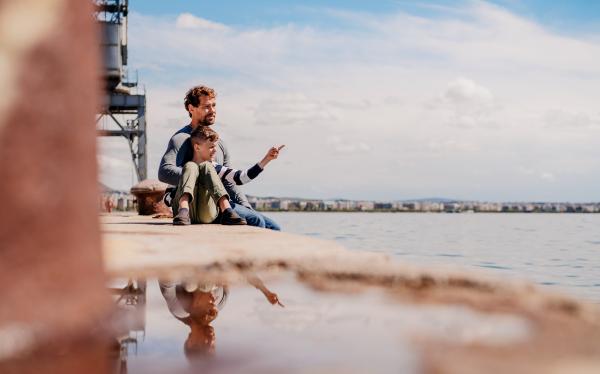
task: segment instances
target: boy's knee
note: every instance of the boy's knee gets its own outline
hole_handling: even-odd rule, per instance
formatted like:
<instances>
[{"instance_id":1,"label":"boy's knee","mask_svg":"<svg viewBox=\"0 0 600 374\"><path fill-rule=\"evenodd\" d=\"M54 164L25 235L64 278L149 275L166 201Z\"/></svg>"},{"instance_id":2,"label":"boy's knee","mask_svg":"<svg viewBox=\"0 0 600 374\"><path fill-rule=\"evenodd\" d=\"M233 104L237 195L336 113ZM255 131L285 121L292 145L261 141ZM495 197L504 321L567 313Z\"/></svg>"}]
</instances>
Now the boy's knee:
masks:
<instances>
[{"instance_id":1,"label":"boy's knee","mask_svg":"<svg viewBox=\"0 0 600 374\"><path fill-rule=\"evenodd\" d=\"M191 161L190 161L186 163L185 164L182 169L182 173L185 172L197 172L198 170L198 165L195 163Z\"/></svg>"},{"instance_id":2,"label":"boy's knee","mask_svg":"<svg viewBox=\"0 0 600 374\"><path fill-rule=\"evenodd\" d=\"M206 161L199 164L198 163L198 168L200 172L200 173L204 174L210 172L211 170L215 170L216 171L213 164L209 161Z\"/></svg>"}]
</instances>

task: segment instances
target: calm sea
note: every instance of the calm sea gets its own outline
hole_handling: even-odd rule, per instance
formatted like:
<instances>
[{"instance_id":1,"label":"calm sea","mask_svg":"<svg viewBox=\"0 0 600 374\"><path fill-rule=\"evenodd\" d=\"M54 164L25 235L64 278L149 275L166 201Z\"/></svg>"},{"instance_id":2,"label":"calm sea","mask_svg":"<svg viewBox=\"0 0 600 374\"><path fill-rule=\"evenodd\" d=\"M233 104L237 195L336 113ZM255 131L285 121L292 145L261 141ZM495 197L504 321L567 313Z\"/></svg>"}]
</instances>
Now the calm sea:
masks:
<instances>
[{"instance_id":1,"label":"calm sea","mask_svg":"<svg viewBox=\"0 0 600 374\"><path fill-rule=\"evenodd\" d=\"M500 213L451 214L445 213L329 213L307 212L267 212L268 216L276 220L282 227L283 231L337 241L352 250L372 250L386 253L396 261L432 265L448 265L465 269L475 269L496 275L527 280L578 297L591 298L600 303L600 214L546 214Z\"/></svg>"}]
</instances>

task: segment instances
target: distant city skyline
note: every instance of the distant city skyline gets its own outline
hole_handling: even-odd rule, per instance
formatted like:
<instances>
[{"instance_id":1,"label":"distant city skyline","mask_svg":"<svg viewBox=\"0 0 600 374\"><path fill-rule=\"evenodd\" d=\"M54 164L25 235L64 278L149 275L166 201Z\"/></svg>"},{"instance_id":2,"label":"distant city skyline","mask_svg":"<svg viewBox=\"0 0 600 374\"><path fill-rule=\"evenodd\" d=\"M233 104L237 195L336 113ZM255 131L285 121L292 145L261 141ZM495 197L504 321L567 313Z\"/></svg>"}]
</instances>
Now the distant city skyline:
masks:
<instances>
[{"instance_id":1,"label":"distant city skyline","mask_svg":"<svg viewBox=\"0 0 600 374\"><path fill-rule=\"evenodd\" d=\"M130 70L139 70L140 81L146 85L148 101L149 178L157 179L157 167L171 135L190 121L181 103L186 90L197 83L216 88L218 108L215 129L228 144L234 168L247 168L263 157L270 146L287 144L281 156L255 181L242 188L247 194L259 196L294 196L319 199L335 196L350 200L392 201L443 196L481 201L598 201L600 180L600 111L596 103L600 93L600 25L594 16L600 9L599 1L428 1L416 3L329 1L286 2L260 1L250 4L239 2L200 5L192 1L175 1L166 9L161 1L130 2L129 46ZM132 186L133 173L127 142L118 138L99 138L100 181L117 189L127 189Z\"/></svg>"}]
</instances>

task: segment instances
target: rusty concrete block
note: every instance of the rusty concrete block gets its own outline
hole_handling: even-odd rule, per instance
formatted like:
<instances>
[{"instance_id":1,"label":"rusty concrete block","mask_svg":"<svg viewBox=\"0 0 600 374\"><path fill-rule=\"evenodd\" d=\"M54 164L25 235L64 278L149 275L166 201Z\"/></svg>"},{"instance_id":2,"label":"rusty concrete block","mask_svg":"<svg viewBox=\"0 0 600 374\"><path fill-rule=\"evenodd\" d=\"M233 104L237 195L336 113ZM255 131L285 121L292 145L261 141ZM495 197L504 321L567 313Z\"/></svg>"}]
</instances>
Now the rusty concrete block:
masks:
<instances>
[{"instance_id":1,"label":"rusty concrete block","mask_svg":"<svg viewBox=\"0 0 600 374\"><path fill-rule=\"evenodd\" d=\"M148 179L139 183L131 188L130 193L137 198L139 215L169 214L170 212L169 208L163 202L163 197L168 185L157 180L152 179Z\"/></svg>"},{"instance_id":2,"label":"rusty concrete block","mask_svg":"<svg viewBox=\"0 0 600 374\"><path fill-rule=\"evenodd\" d=\"M92 19L92 1L66 0L2 0L0 4L0 160L0 173L4 182L0 186L0 194L6 197L0 216L0 283L6 286L0 290L0 337L0 361L22 354L37 344L57 340L57 336L75 336L90 329L93 323L104 316L111 302L105 288L97 213L96 133L94 119L98 94L97 67L98 57L96 31ZM103 370L100 365L85 372L95 373Z\"/></svg>"}]
</instances>

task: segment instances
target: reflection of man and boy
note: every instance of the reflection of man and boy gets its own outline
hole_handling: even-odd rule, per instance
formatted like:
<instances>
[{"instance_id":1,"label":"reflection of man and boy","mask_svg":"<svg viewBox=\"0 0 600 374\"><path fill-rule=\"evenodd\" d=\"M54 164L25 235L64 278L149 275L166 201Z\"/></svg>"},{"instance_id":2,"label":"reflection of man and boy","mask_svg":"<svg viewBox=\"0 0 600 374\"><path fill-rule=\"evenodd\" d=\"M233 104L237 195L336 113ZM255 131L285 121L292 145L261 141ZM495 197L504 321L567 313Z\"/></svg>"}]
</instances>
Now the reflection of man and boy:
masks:
<instances>
[{"instance_id":1,"label":"reflection of man and boy","mask_svg":"<svg viewBox=\"0 0 600 374\"><path fill-rule=\"evenodd\" d=\"M203 285L192 282L171 282L161 281L159 283L161 292L167 303L169 310L174 317L190 327L190 332L184 344L184 352L187 358L193 358L205 354L213 354L215 347L215 336L213 327L209 325L218 316L219 312L226 304L229 294L228 285ZM258 277L253 275L246 278L246 281L260 290L271 304L283 306L279 301L277 294L271 292Z\"/></svg>"},{"instance_id":2,"label":"reflection of man and boy","mask_svg":"<svg viewBox=\"0 0 600 374\"><path fill-rule=\"evenodd\" d=\"M187 92L184 102L185 107L191 118L191 122L172 136L159 168L159 181L178 187L169 189L165 197L165 203L173 208L173 225L182 225L217 223L225 225L249 225L276 230L280 230L279 226L271 219L253 210L239 186L249 182L258 176L269 162L277 158L282 147L277 148L273 147L262 160L246 171L236 170L229 167L229 152L224 142L210 126L215 123L216 111L216 94L213 89L203 86L195 86Z\"/></svg>"}]
</instances>

